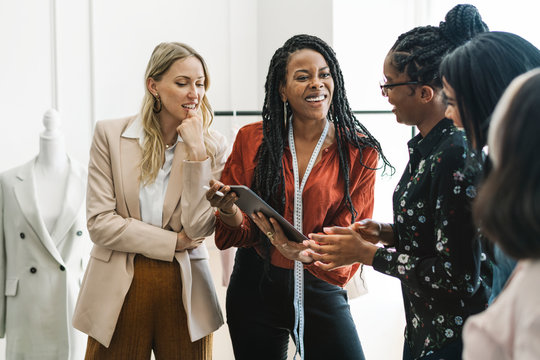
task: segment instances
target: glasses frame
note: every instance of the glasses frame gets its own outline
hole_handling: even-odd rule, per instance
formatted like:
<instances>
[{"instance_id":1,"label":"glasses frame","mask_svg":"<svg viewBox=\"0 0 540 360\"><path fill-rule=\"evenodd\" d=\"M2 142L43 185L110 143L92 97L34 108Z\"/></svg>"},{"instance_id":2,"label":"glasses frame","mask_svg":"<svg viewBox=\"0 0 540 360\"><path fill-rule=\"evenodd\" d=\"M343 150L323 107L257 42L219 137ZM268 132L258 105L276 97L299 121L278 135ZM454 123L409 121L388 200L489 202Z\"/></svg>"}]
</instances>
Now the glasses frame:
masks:
<instances>
[{"instance_id":1,"label":"glasses frame","mask_svg":"<svg viewBox=\"0 0 540 360\"><path fill-rule=\"evenodd\" d=\"M388 96L388 90L393 88L394 87L406 85L420 85L421 83L417 81L412 81L397 83L393 83L387 84L382 81L379 84L381 91L383 96L386 97Z\"/></svg>"}]
</instances>

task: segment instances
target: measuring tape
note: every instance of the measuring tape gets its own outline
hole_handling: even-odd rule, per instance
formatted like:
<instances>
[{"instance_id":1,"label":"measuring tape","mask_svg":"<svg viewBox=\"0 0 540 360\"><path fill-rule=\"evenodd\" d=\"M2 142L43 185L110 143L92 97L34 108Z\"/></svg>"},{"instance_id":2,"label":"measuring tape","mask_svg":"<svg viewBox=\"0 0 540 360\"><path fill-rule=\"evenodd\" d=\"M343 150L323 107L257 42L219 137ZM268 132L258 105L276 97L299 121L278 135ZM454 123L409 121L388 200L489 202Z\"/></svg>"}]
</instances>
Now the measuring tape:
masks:
<instances>
[{"instance_id":1,"label":"measuring tape","mask_svg":"<svg viewBox=\"0 0 540 360\"><path fill-rule=\"evenodd\" d=\"M295 189L294 206L294 227L303 234L303 212L302 195L305 184L319 153L328 132L329 126L329 122L327 121L324 129L312 154L300 185L299 177L298 164L295 147L292 121L289 121L289 130L288 134L289 146L292 156ZM304 287L303 263L299 261L294 261L294 296L295 322L293 330L293 337L296 343L296 351L294 357L295 360L298 353L302 360L304 359L303 335L304 329L304 295L303 291Z\"/></svg>"}]
</instances>

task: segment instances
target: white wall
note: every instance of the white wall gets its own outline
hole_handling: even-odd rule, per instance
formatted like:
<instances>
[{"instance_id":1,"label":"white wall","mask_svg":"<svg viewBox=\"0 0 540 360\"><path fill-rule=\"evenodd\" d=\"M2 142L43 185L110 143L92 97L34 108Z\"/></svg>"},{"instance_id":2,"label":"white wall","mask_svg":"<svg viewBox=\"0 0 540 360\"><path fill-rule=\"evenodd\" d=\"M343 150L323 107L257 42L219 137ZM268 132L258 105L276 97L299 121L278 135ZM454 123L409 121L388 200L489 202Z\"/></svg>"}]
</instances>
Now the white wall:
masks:
<instances>
[{"instance_id":1,"label":"white wall","mask_svg":"<svg viewBox=\"0 0 540 360\"><path fill-rule=\"evenodd\" d=\"M49 6L47 1L37 0L24 2L20 1L14 2L0 1L0 43L2 47L2 56L0 56L0 108L2 112L0 124L1 139L0 144L0 171L7 169L28 160L37 152L41 118L44 112L51 104L50 28L49 17Z\"/></svg>"}]
</instances>

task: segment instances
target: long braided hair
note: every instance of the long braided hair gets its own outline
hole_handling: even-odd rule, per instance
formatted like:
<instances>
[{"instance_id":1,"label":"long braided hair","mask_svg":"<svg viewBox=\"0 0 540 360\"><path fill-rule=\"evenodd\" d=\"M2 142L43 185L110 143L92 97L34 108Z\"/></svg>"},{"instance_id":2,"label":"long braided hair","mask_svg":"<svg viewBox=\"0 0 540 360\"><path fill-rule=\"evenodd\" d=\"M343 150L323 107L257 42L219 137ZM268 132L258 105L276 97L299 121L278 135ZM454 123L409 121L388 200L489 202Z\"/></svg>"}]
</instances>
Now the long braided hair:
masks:
<instances>
[{"instance_id":1,"label":"long braided hair","mask_svg":"<svg viewBox=\"0 0 540 360\"><path fill-rule=\"evenodd\" d=\"M438 89L442 89L442 82L439 75L439 67L444 56L462 44L473 38L476 34L489 31L488 27L482 20L476 7L468 4L460 4L451 9L445 16L445 21L440 22L439 26L420 26L400 35L390 50L392 56L392 63L400 73L406 72L411 81L415 81Z\"/></svg>"},{"instance_id":2,"label":"long braided hair","mask_svg":"<svg viewBox=\"0 0 540 360\"><path fill-rule=\"evenodd\" d=\"M335 127L340 166L340 173L344 180L344 198L353 220L356 219L357 213L350 196L349 185L349 158L347 148L349 144L361 150L367 147L371 147L375 149L384 163L384 168L388 166L393 169L383 153L380 144L356 118L352 112L346 96L342 73L334 51L329 45L318 37L303 34L291 37L281 48L277 49L271 60L265 84L265 96L262 114L263 120L263 139L257 154L258 162L254 172L253 189L263 199L282 214L285 206L285 192L282 160L287 140L287 125L283 118L288 118L293 113L288 105L285 111L279 89L285 82L287 66L291 54L301 49L311 49L321 54L328 65L334 82L334 91L328 117ZM261 235L264 240L267 256L270 249L270 243L266 237ZM367 169L375 170L364 164L361 156L359 160ZM267 258L266 267L269 263L269 255Z\"/></svg>"}]
</instances>

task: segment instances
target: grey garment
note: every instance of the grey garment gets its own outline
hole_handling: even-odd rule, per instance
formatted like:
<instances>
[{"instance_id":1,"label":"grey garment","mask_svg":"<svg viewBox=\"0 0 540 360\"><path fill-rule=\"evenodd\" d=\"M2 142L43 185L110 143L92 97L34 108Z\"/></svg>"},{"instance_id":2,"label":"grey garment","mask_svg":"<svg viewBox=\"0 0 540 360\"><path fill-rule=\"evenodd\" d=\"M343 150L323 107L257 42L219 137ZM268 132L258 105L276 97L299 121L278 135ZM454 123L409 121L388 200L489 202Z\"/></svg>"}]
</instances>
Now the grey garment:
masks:
<instances>
[{"instance_id":1,"label":"grey garment","mask_svg":"<svg viewBox=\"0 0 540 360\"><path fill-rule=\"evenodd\" d=\"M494 260L492 263L493 280L492 285L492 290L491 295L487 304L491 304L503 289L509 277L513 271L517 263L517 261L511 258L507 255L496 245L494 245Z\"/></svg>"}]
</instances>

